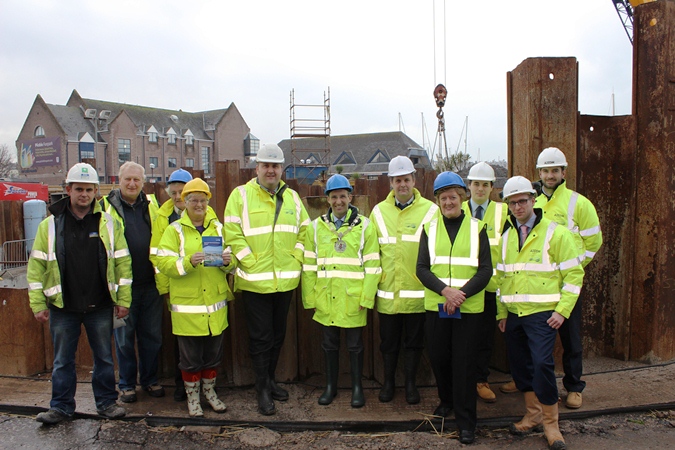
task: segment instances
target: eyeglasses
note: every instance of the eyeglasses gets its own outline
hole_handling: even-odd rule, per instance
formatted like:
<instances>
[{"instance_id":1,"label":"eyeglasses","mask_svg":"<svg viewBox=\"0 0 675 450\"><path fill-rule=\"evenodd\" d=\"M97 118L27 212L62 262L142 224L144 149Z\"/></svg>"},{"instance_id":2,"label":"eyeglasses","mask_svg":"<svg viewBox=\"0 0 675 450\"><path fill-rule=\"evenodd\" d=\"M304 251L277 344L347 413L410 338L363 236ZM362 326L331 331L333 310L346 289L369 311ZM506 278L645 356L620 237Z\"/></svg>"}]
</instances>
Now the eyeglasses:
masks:
<instances>
[{"instance_id":1,"label":"eyeglasses","mask_svg":"<svg viewBox=\"0 0 675 450\"><path fill-rule=\"evenodd\" d=\"M525 207L528 203L530 200L529 198L525 198L517 201L509 201L508 204L509 208L516 208L516 206Z\"/></svg>"},{"instance_id":2,"label":"eyeglasses","mask_svg":"<svg viewBox=\"0 0 675 450\"><path fill-rule=\"evenodd\" d=\"M203 199L199 200L195 199L191 199L187 202L192 205L204 204L208 204L208 199Z\"/></svg>"}]
</instances>

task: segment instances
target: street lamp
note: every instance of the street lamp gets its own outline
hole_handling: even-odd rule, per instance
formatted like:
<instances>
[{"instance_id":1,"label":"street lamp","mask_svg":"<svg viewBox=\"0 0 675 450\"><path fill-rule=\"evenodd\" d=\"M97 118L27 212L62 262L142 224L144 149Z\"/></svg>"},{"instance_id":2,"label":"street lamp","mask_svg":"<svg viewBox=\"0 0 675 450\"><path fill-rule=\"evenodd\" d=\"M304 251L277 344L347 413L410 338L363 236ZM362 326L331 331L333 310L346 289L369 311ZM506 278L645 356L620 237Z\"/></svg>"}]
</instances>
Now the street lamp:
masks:
<instances>
[{"instance_id":1,"label":"street lamp","mask_svg":"<svg viewBox=\"0 0 675 450\"><path fill-rule=\"evenodd\" d=\"M155 183L156 180L154 178L154 171L155 165L154 163L150 163L150 166L149 164L151 171L152 183Z\"/></svg>"}]
</instances>

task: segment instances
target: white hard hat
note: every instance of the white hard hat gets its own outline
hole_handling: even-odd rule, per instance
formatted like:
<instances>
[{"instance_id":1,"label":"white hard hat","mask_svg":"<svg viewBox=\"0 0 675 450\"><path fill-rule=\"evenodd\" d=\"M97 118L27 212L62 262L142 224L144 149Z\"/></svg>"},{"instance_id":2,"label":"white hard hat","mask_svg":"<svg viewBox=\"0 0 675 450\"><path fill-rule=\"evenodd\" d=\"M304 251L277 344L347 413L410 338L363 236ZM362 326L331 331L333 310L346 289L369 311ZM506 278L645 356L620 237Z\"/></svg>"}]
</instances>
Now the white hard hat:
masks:
<instances>
[{"instance_id":1,"label":"white hard hat","mask_svg":"<svg viewBox=\"0 0 675 450\"><path fill-rule=\"evenodd\" d=\"M396 156L390 161L388 169L388 177L402 176L416 172L413 162L409 158L405 156Z\"/></svg>"},{"instance_id":2,"label":"white hard hat","mask_svg":"<svg viewBox=\"0 0 675 450\"><path fill-rule=\"evenodd\" d=\"M561 167L566 168L568 164L567 163L566 158L563 152L559 149L555 147L548 147L542 151L538 157L537 162L536 168L538 169L546 167Z\"/></svg>"},{"instance_id":3,"label":"white hard hat","mask_svg":"<svg viewBox=\"0 0 675 450\"><path fill-rule=\"evenodd\" d=\"M472 166L468 174L467 180L485 181L489 181L493 182L496 180L494 171L492 167L488 164L484 162L480 162Z\"/></svg>"},{"instance_id":4,"label":"white hard hat","mask_svg":"<svg viewBox=\"0 0 675 450\"><path fill-rule=\"evenodd\" d=\"M263 144L257 155L256 160L258 162L275 163L284 164L284 155L282 149L276 144Z\"/></svg>"},{"instance_id":5,"label":"white hard hat","mask_svg":"<svg viewBox=\"0 0 675 450\"><path fill-rule=\"evenodd\" d=\"M504 186L502 194L504 199L505 199L513 195L524 193L536 194L535 188L534 190L531 183L528 179L522 176L515 176L507 180Z\"/></svg>"},{"instance_id":6,"label":"white hard hat","mask_svg":"<svg viewBox=\"0 0 675 450\"><path fill-rule=\"evenodd\" d=\"M66 179L66 183L88 183L99 184L99 179L98 175L96 171L90 164L84 163L77 163L69 170Z\"/></svg>"}]
</instances>

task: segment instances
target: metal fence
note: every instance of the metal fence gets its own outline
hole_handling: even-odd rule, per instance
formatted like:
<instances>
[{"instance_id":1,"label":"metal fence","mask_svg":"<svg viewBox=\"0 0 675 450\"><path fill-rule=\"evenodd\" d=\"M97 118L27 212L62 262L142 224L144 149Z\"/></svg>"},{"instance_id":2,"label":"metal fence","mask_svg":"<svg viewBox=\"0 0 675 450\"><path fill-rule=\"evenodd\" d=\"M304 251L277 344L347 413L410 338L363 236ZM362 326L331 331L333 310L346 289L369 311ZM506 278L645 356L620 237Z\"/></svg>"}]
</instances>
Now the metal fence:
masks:
<instances>
[{"instance_id":1,"label":"metal fence","mask_svg":"<svg viewBox=\"0 0 675 450\"><path fill-rule=\"evenodd\" d=\"M20 240L7 241L3 243L0 255L0 268L2 270L20 267L27 265L34 239L26 239Z\"/></svg>"}]
</instances>

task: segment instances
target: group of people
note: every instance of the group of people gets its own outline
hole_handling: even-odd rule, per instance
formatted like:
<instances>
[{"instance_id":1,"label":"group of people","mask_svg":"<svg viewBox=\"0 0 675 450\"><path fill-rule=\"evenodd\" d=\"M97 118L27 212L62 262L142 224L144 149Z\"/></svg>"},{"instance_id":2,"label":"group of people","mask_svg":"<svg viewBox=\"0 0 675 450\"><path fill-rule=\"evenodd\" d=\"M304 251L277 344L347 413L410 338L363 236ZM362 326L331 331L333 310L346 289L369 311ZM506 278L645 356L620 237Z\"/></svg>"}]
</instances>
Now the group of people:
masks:
<instances>
[{"instance_id":1,"label":"group of people","mask_svg":"<svg viewBox=\"0 0 675 450\"><path fill-rule=\"evenodd\" d=\"M501 387L504 392L524 392L527 414L510 428L516 435L530 432L543 426L550 448L561 449L565 444L558 428L558 396L552 348L559 332L563 346L567 407L581 407L581 305L579 300L585 268L603 243L597 213L589 200L565 186L566 156L557 148L546 148L538 158L541 192L526 178L518 176L506 180L502 202L492 201L495 172L487 163L478 163L469 170L469 188L457 173L443 171L433 183L435 202L425 199L415 187L415 168L409 157L397 156L389 163L390 194L365 217L352 204L353 187L347 178L336 173L325 184L328 212L311 221L298 194L281 180L285 155L277 145L263 145L257 157L256 177L230 193L222 225L208 204L212 194L206 182L179 169L170 176L167 191L172 197L160 207L142 192L143 166L129 162L120 167L120 188L97 202L98 175L90 165L79 163L70 170L66 179L68 196L50 207L51 216L41 222L28 266L30 304L38 321L49 321L54 347L53 389L50 410L36 416L41 423L56 423L73 416L76 375L74 357L81 324L85 326L94 357L93 389L98 413L109 418L123 417L126 410L117 404L110 338L114 333L119 366L120 401L136 402L137 370L142 389L155 398L165 394L157 379L157 359L161 345L161 318L166 298L176 339L177 373L175 400L186 400L190 417L202 416L200 392L215 412L226 411L214 388L223 352L223 331L228 327L227 303L234 298L226 274L233 273L235 291L242 292L259 414L275 414L275 401L286 401L290 394L275 381L292 294L302 280L302 302L322 328L327 385L317 402L328 406L338 393L340 337L344 329L351 370L351 407L358 408L366 404L362 386L364 344L362 334L369 309L377 308L385 380L377 398L386 403L395 396L395 374L402 349L405 399L410 405L421 402L415 378L425 344L437 386L440 403L433 414L446 417L454 410L461 443L474 442L477 398L493 403L496 398L487 381L496 325L505 335L513 382ZM220 240L218 263L213 264L204 249L207 236ZM113 318L127 322L113 332Z\"/></svg>"}]
</instances>

